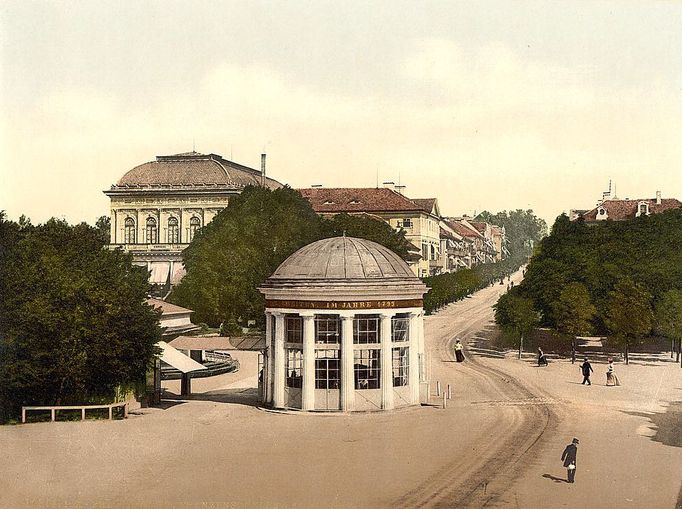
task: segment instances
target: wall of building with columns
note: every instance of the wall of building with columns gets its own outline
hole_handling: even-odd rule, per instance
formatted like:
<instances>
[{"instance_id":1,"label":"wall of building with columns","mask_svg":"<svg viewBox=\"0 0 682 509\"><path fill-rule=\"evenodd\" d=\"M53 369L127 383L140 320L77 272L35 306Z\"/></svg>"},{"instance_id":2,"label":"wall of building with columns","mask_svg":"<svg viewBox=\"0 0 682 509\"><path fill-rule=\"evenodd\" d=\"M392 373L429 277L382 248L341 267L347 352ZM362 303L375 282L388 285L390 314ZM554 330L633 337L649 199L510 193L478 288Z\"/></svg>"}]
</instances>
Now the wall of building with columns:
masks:
<instances>
[{"instance_id":1,"label":"wall of building with columns","mask_svg":"<svg viewBox=\"0 0 682 509\"><path fill-rule=\"evenodd\" d=\"M334 310L320 309L266 308L266 347L264 354L261 393L263 403L276 408L299 409L309 411L357 411L388 410L420 403L420 386L426 383L426 368L423 333L423 310L420 306L388 309L374 309L370 308Z\"/></svg>"}]
</instances>

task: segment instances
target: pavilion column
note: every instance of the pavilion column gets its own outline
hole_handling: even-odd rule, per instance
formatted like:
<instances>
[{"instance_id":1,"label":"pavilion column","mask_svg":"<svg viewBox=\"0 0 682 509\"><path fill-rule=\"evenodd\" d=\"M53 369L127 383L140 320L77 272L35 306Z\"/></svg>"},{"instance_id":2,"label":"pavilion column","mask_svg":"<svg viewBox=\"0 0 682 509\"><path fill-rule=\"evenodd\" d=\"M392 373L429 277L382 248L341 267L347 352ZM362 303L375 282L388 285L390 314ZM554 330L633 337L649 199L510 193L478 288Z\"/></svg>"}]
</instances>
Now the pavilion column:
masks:
<instances>
[{"instance_id":1,"label":"pavilion column","mask_svg":"<svg viewBox=\"0 0 682 509\"><path fill-rule=\"evenodd\" d=\"M381 327L381 362L381 382L382 404L382 409L394 409L393 392L392 361L392 324L391 322L393 313L382 313L380 321Z\"/></svg>"},{"instance_id":2,"label":"pavilion column","mask_svg":"<svg viewBox=\"0 0 682 509\"><path fill-rule=\"evenodd\" d=\"M421 359L419 375L420 382L428 382L427 355L425 349L423 320L424 314L422 310L418 315L417 326L416 333L417 331L417 336L418 354L420 355Z\"/></svg>"},{"instance_id":3,"label":"pavilion column","mask_svg":"<svg viewBox=\"0 0 682 509\"><path fill-rule=\"evenodd\" d=\"M265 316L265 348L263 352L263 373L261 387L262 385L262 403L268 403L270 400L270 382L272 375L271 373L272 369L271 358L273 350L271 342L272 336L272 314L266 311Z\"/></svg>"},{"instance_id":4,"label":"pavilion column","mask_svg":"<svg viewBox=\"0 0 682 509\"><path fill-rule=\"evenodd\" d=\"M273 408L284 408L284 390L285 374L284 357L285 353L284 348L284 318L283 314L277 313L275 323L274 354L274 367L273 400Z\"/></svg>"},{"instance_id":5,"label":"pavilion column","mask_svg":"<svg viewBox=\"0 0 682 509\"><path fill-rule=\"evenodd\" d=\"M314 346L315 342L314 333L314 314L302 315L303 333L303 369L302 392L302 410L314 410L315 406L315 355Z\"/></svg>"},{"instance_id":6,"label":"pavilion column","mask_svg":"<svg viewBox=\"0 0 682 509\"><path fill-rule=\"evenodd\" d=\"M342 315L341 318L341 407L343 411L352 411L354 408L355 385L354 376L354 361L353 338L353 315L346 316Z\"/></svg>"},{"instance_id":7,"label":"pavilion column","mask_svg":"<svg viewBox=\"0 0 682 509\"><path fill-rule=\"evenodd\" d=\"M421 319L421 315L414 312L410 313L409 328L409 361L408 382L410 389L410 402L413 404L420 404L419 370L419 365L418 330L418 323Z\"/></svg>"}]
</instances>

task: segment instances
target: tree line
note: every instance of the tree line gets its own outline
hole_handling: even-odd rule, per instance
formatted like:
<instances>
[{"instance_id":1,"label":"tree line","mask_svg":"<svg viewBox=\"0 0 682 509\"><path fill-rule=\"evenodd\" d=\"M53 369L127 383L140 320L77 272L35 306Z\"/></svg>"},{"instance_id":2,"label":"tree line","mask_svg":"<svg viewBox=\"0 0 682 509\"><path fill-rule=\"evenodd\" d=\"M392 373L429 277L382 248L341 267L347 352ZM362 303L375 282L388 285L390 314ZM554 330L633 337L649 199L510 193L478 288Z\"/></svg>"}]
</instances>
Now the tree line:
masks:
<instances>
[{"instance_id":1,"label":"tree line","mask_svg":"<svg viewBox=\"0 0 682 509\"><path fill-rule=\"evenodd\" d=\"M117 387L143 383L161 333L158 324L158 313L145 303L148 275L146 269L133 266L130 255L102 248L108 241L108 233L83 223L73 226L62 220L52 219L36 227L23 217L17 222L9 221L0 211L0 353L0 421L16 416L22 405L49 405L103 401L111 401Z\"/></svg>"},{"instance_id":2,"label":"tree line","mask_svg":"<svg viewBox=\"0 0 682 509\"><path fill-rule=\"evenodd\" d=\"M676 348L679 356L682 340L682 209L625 221L607 221L588 225L583 220L571 221L564 214L558 217L549 236L540 243L528 267L524 280L520 286L501 298L497 304L496 321L505 328L520 334L519 323L541 324L552 328L575 344L575 336L593 334L608 335L611 343L623 347L627 362L631 347L644 341L656 332L668 337Z\"/></svg>"}]
</instances>

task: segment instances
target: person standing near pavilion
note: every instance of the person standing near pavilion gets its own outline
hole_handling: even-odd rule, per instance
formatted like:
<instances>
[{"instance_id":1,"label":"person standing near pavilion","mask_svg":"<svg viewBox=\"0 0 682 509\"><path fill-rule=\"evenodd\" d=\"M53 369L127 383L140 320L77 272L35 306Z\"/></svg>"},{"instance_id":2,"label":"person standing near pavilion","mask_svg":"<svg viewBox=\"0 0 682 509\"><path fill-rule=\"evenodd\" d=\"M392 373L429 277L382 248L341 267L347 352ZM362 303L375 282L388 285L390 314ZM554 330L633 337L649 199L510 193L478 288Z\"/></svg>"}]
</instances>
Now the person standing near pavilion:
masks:
<instances>
[{"instance_id":1,"label":"person standing near pavilion","mask_svg":"<svg viewBox=\"0 0 682 509\"><path fill-rule=\"evenodd\" d=\"M577 438L573 438L572 443L566 446L565 450L562 454L561 459L563 462L563 466L567 468L567 482L571 483L575 482L576 465L577 451L577 445L579 444L579 440Z\"/></svg>"},{"instance_id":2,"label":"person standing near pavilion","mask_svg":"<svg viewBox=\"0 0 682 509\"><path fill-rule=\"evenodd\" d=\"M583 363L580 367L584 378L582 384L584 384L591 385L590 378L590 374L594 371L590 363L589 362L587 357L585 357Z\"/></svg>"},{"instance_id":3,"label":"person standing near pavilion","mask_svg":"<svg viewBox=\"0 0 682 509\"><path fill-rule=\"evenodd\" d=\"M608 362L608 366L606 374L607 375L606 386L620 386L620 383L615 371L613 364L613 359L609 357Z\"/></svg>"},{"instance_id":4,"label":"person standing near pavilion","mask_svg":"<svg viewBox=\"0 0 682 509\"><path fill-rule=\"evenodd\" d=\"M458 362L463 362L464 360L463 350L463 346L460 341L461 340L457 339L454 348L456 360Z\"/></svg>"}]
</instances>

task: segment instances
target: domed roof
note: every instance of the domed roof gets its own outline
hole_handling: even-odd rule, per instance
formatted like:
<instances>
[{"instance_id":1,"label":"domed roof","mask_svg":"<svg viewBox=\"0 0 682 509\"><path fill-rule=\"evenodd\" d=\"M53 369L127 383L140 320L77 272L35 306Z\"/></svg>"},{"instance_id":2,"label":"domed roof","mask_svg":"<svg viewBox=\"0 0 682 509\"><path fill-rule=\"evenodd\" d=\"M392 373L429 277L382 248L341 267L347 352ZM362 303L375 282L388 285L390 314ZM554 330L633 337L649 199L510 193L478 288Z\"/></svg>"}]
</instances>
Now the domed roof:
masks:
<instances>
[{"instance_id":1,"label":"domed roof","mask_svg":"<svg viewBox=\"0 0 682 509\"><path fill-rule=\"evenodd\" d=\"M261 185L261 175L260 171L227 160L216 154L202 154L194 152L165 156L157 156L156 160L139 165L126 173L113 188L195 187L202 186L233 188L242 188L248 185ZM267 187L274 188L281 187L281 183L266 177L264 183Z\"/></svg>"},{"instance_id":2,"label":"domed roof","mask_svg":"<svg viewBox=\"0 0 682 509\"><path fill-rule=\"evenodd\" d=\"M317 241L305 246L294 253L284 261L270 278L272 280L285 279L289 280L354 279L408 278L413 280L417 279L405 261L389 249L375 242L359 238L345 237L335 237Z\"/></svg>"}]
</instances>

